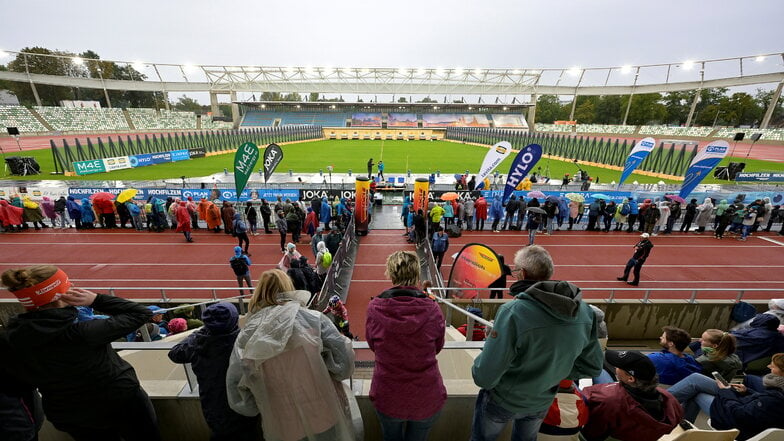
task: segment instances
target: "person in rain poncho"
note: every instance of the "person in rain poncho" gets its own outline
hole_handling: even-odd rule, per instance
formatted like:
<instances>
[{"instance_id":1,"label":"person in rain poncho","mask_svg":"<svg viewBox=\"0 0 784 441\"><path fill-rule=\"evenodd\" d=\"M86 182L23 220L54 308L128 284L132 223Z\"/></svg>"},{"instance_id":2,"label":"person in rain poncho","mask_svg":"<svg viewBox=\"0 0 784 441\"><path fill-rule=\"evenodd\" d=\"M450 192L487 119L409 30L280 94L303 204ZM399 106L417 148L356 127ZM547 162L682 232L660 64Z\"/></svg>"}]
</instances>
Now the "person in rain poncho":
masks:
<instances>
[{"instance_id":1,"label":"person in rain poncho","mask_svg":"<svg viewBox=\"0 0 784 441\"><path fill-rule=\"evenodd\" d=\"M268 441L323 440L353 440L353 434L346 411L341 403L346 397L339 397L343 390L339 382L348 378L353 371L355 357L349 339L339 333L332 321L320 312L308 309L305 305L311 295L306 291L295 291L291 280L281 270L268 270L262 274L249 305L249 313L245 326L237 338L231 356L226 380L228 401L231 408L241 415L250 416L261 414L264 437Z\"/></svg>"},{"instance_id":2,"label":"person in rain poncho","mask_svg":"<svg viewBox=\"0 0 784 441\"><path fill-rule=\"evenodd\" d=\"M705 198L704 203L698 206L697 210L696 223L698 227L697 232L700 233L704 232L713 212L714 206L711 198Z\"/></svg>"}]
</instances>

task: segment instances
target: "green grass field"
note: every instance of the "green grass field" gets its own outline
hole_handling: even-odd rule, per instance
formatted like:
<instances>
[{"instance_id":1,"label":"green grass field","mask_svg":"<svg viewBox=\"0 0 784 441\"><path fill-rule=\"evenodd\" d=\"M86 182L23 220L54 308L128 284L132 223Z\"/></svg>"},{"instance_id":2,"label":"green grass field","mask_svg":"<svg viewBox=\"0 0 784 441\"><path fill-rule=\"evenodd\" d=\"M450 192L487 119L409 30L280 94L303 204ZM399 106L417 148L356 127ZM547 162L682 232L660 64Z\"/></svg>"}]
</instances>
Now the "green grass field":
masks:
<instances>
[{"instance_id":1,"label":"green grass field","mask_svg":"<svg viewBox=\"0 0 784 441\"><path fill-rule=\"evenodd\" d=\"M441 141L321 140L283 146L284 158L277 169L277 173L284 173L291 169L296 174L316 173L320 169L326 172L327 166L332 165L335 173L346 173L350 169L358 175L366 173L367 160L372 157L375 163L382 158L386 165L385 174L389 176L405 173L409 169L414 173L430 173L438 171L447 176L468 171L473 175L478 170L487 151L484 147ZM170 179L182 177L195 178L222 172L224 168L233 171L233 154L219 155L185 161L90 175L69 177L49 174L54 168L50 149L26 151L25 155L36 157L43 174L23 177L13 176L15 180L149 180ZM536 165L542 167L542 174L549 167L550 177L559 179L566 173L574 175L578 168L570 162L543 159ZM746 171L782 170L782 163L736 158L725 158L721 164L739 160L747 163ZM607 183L620 178L620 171L580 165L592 176L600 178L600 183ZM662 179L635 174L626 182L655 183ZM506 175L514 157L514 153L496 169L502 174ZM728 183L708 177L703 183ZM664 180L670 184L678 181ZM262 167L260 162L255 169Z\"/></svg>"}]
</instances>

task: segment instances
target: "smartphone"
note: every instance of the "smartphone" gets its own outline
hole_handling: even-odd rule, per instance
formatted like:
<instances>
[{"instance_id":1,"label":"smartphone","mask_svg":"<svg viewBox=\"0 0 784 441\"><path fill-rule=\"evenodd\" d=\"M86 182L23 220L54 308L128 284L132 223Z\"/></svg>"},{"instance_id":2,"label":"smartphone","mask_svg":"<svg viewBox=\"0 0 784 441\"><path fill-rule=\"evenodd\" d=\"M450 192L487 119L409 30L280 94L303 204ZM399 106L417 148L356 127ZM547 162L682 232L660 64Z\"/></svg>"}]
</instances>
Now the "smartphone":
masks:
<instances>
[{"instance_id":1,"label":"smartphone","mask_svg":"<svg viewBox=\"0 0 784 441\"><path fill-rule=\"evenodd\" d=\"M734 376L730 381L730 384L745 384L745 375L743 374L742 374Z\"/></svg>"},{"instance_id":2,"label":"smartphone","mask_svg":"<svg viewBox=\"0 0 784 441\"><path fill-rule=\"evenodd\" d=\"M716 371L714 371L711 373L714 378L725 386L725 387L730 385L729 384L725 378L718 372Z\"/></svg>"}]
</instances>

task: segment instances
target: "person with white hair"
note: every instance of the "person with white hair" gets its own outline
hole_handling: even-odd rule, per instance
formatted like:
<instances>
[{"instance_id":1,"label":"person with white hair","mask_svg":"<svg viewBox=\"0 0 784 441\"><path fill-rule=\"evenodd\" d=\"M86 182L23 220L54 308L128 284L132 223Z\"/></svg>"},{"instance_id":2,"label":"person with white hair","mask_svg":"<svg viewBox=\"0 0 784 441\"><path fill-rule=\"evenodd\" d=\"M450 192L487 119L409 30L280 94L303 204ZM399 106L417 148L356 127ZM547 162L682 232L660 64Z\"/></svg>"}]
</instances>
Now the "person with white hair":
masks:
<instances>
[{"instance_id":1,"label":"person with white hair","mask_svg":"<svg viewBox=\"0 0 784 441\"><path fill-rule=\"evenodd\" d=\"M630 285L635 286L639 285L640 272L643 265L649 256L651 251L654 246L649 239L649 233L642 233L640 236L640 241L634 245L634 254L627 263L622 276L616 278L619 281L623 281ZM634 281L628 281L629 274L633 267Z\"/></svg>"},{"instance_id":2,"label":"person with white hair","mask_svg":"<svg viewBox=\"0 0 784 441\"><path fill-rule=\"evenodd\" d=\"M707 224L710 220L713 213L714 207L713 203L711 198L705 198L704 203L697 207L697 215L695 221L698 227L696 231L697 233L701 233L705 231Z\"/></svg>"}]
</instances>

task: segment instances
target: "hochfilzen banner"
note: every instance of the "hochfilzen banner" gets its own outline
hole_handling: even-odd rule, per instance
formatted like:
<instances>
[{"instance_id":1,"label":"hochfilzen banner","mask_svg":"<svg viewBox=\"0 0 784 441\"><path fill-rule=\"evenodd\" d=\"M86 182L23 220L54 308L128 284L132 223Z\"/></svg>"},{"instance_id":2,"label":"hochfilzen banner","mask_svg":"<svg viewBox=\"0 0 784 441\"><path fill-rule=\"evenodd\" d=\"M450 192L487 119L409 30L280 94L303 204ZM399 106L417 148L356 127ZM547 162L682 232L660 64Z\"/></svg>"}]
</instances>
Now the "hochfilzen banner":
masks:
<instances>
[{"instance_id":1,"label":"hochfilzen banner","mask_svg":"<svg viewBox=\"0 0 784 441\"><path fill-rule=\"evenodd\" d=\"M259 158L259 149L254 143L246 142L239 147L235 155L234 164L235 187L238 195L240 195L245 187L250 176Z\"/></svg>"},{"instance_id":2,"label":"hochfilzen banner","mask_svg":"<svg viewBox=\"0 0 784 441\"><path fill-rule=\"evenodd\" d=\"M618 185L619 187L640 164L652 151L655 147L655 139L651 137L648 137L641 140L634 146L626 160Z\"/></svg>"},{"instance_id":3,"label":"hochfilzen banner","mask_svg":"<svg viewBox=\"0 0 784 441\"><path fill-rule=\"evenodd\" d=\"M283 151L278 145L273 143L268 146L265 150L263 163L265 184L274 171L278 164L282 161L283 157Z\"/></svg>"},{"instance_id":4,"label":"hochfilzen banner","mask_svg":"<svg viewBox=\"0 0 784 441\"><path fill-rule=\"evenodd\" d=\"M491 174L500 163L510 155L512 151L511 144L506 141L501 141L490 148L484 159L476 180L477 184L476 190L482 189L484 179Z\"/></svg>"},{"instance_id":5,"label":"hochfilzen banner","mask_svg":"<svg viewBox=\"0 0 784 441\"><path fill-rule=\"evenodd\" d=\"M680 190L679 196L685 199L694 189L719 163L726 155L729 149L729 143L723 140L714 140L700 150L695 156L686 172L684 181Z\"/></svg>"},{"instance_id":6,"label":"hochfilzen banner","mask_svg":"<svg viewBox=\"0 0 784 441\"><path fill-rule=\"evenodd\" d=\"M530 144L519 151L512 164L509 171L503 195L502 202L506 202L518 185L540 159L542 155L542 149L541 145L535 144Z\"/></svg>"}]
</instances>

